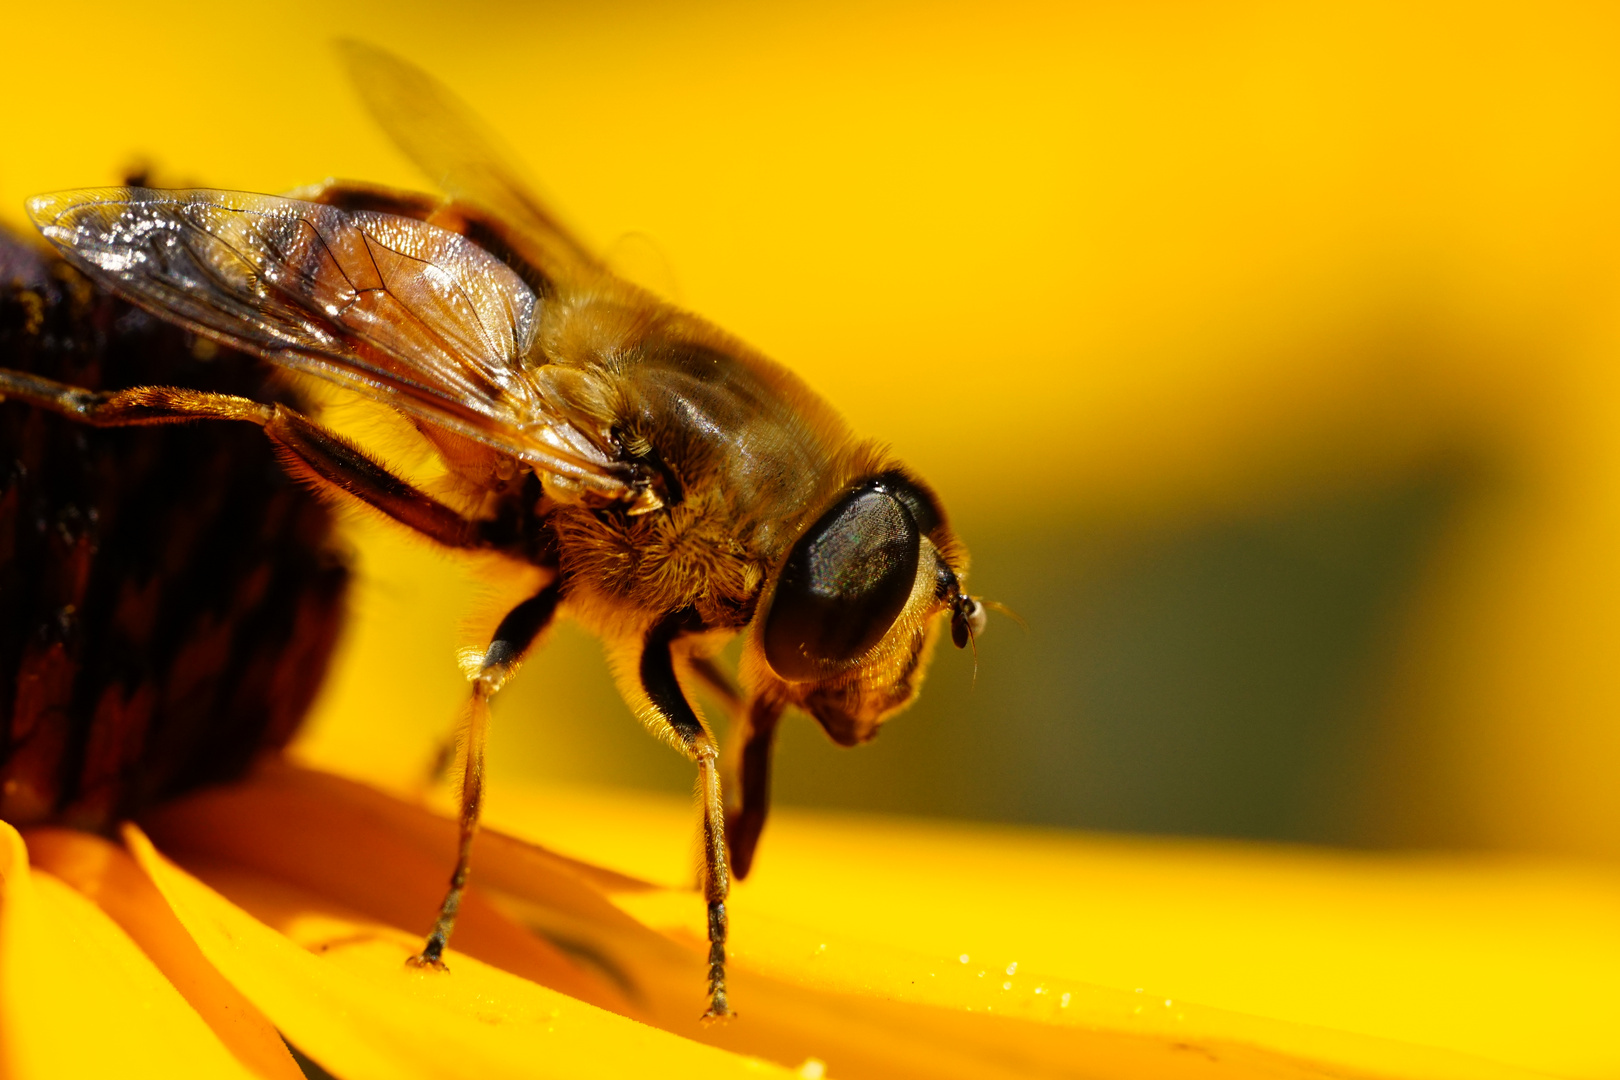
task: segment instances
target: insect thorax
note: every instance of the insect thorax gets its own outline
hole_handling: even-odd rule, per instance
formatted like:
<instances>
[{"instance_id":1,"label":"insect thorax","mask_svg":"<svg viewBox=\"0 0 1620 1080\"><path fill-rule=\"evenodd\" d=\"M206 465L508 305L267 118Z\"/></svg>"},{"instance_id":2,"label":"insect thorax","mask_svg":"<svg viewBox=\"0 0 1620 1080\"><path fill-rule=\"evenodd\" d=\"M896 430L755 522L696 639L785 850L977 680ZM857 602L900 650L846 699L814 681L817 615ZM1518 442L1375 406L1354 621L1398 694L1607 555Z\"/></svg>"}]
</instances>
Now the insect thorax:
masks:
<instances>
[{"instance_id":1,"label":"insect thorax","mask_svg":"<svg viewBox=\"0 0 1620 1080\"><path fill-rule=\"evenodd\" d=\"M633 517L616 510L592 510L577 506L559 508L553 519L565 589L576 606L607 606L633 618L637 614L652 616L691 607L711 629L739 627L749 622L764 574L714 495L694 494L677 507Z\"/></svg>"}]
</instances>

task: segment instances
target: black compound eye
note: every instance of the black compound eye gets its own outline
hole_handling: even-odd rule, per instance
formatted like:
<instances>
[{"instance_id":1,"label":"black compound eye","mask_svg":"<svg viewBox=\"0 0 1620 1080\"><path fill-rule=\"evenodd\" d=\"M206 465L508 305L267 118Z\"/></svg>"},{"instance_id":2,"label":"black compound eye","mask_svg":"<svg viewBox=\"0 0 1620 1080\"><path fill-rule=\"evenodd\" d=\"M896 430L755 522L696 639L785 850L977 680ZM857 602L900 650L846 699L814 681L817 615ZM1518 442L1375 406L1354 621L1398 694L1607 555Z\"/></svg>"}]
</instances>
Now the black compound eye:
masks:
<instances>
[{"instance_id":1,"label":"black compound eye","mask_svg":"<svg viewBox=\"0 0 1620 1080\"><path fill-rule=\"evenodd\" d=\"M886 491L904 504L921 534L930 535L942 523L943 517L931 493L912 481L902 472L897 470L883 473L869 482L871 486Z\"/></svg>"},{"instance_id":2,"label":"black compound eye","mask_svg":"<svg viewBox=\"0 0 1620 1080\"><path fill-rule=\"evenodd\" d=\"M825 665L852 661L881 640L905 606L914 585L920 556L920 533L908 507L880 484L870 483L850 491L808 530L793 548L781 572L763 630L766 658L778 675L790 681L810 680L826 674Z\"/></svg>"}]
</instances>

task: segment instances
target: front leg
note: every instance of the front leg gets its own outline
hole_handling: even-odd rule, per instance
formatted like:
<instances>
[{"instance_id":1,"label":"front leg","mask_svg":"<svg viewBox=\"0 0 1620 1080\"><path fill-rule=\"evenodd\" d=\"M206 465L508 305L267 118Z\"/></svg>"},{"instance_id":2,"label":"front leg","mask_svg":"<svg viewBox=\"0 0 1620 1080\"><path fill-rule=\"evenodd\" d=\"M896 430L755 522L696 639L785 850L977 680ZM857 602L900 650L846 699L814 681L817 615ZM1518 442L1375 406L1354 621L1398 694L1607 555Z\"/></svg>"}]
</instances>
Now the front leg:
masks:
<instances>
[{"instance_id":1,"label":"front leg","mask_svg":"<svg viewBox=\"0 0 1620 1080\"><path fill-rule=\"evenodd\" d=\"M771 694L759 694L747 700L712 658L700 657L687 661L692 673L722 700L732 720L728 735L728 752L724 780L729 796L726 811L725 832L731 872L738 881L747 878L768 811L771 761L776 728L786 705Z\"/></svg>"},{"instance_id":2,"label":"front leg","mask_svg":"<svg viewBox=\"0 0 1620 1080\"><path fill-rule=\"evenodd\" d=\"M680 637L703 629L700 619L690 609L669 614L653 626L645 640L639 663L639 682L656 721L668 726L681 749L698 764L704 859L703 883L707 908L710 1004L703 1019L716 1020L732 1017L727 998L725 963L728 919L725 906L730 878L725 835L724 812L717 747L709 731L682 691L676 673L673 645Z\"/></svg>"}]
</instances>

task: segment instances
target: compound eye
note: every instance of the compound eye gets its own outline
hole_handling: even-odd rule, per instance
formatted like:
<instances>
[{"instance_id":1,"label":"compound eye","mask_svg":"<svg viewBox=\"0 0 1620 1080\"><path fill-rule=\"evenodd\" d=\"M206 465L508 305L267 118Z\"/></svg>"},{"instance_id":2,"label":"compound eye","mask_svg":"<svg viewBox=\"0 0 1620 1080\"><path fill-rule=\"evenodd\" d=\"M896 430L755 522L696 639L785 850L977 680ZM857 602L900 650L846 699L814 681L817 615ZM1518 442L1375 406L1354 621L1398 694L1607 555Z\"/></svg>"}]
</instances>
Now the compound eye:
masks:
<instances>
[{"instance_id":1,"label":"compound eye","mask_svg":"<svg viewBox=\"0 0 1620 1080\"><path fill-rule=\"evenodd\" d=\"M867 485L849 492L799 539L783 567L763 629L766 658L777 674L788 681L806 681L826 675L829 664L843 664L860 656L882 639L904 608L914 586L920 555L920 535L910 512L900 500L883 489Z\"/></svg>"}]
</instances>

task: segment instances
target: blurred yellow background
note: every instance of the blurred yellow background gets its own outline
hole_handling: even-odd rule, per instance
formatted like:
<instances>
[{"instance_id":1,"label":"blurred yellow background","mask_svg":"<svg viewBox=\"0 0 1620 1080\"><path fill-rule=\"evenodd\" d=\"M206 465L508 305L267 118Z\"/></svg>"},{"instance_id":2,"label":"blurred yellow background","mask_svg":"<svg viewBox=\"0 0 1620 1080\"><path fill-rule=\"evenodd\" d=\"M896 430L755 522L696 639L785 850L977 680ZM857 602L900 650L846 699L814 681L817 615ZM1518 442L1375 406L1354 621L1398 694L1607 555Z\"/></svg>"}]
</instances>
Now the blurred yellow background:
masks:
<instances>
[{"instance_id":1,"label":"blurred yellow background","mask_svg":"<svg viewBox=\"0 0 1620 1080\"><path fill-rule=\"evenodd\" d=\"M12 123L0 160L0 216L18 224L26 194L110 182L141 159L169 181L275 192L333 175L421 187L346 87L329 40L354 34L400 53L448 81L507 141L565 215L630 271L805 375L864 431L884 437L941 491L975 557L972 585L1029 620L993 623L977 659L941 652L921 703L867 749L837 751L806 721L790 723L779 752L779 801L1129 830L1388 846L1484 847L1620 856L1620 364L1620 16L1604 5L1210 4L544 4L368 5L35 5L0 42L0 76ZM348 645L304 746L307 756L398 783L417 775L464 692L453 654L488 634L509 591L385 528L360 524L361 578ZM495 781L537 778L687 790L690 767L644 735L614 694L592 641L565 626L499 702L491 751Z\"/></svg>"}]
</instances>

